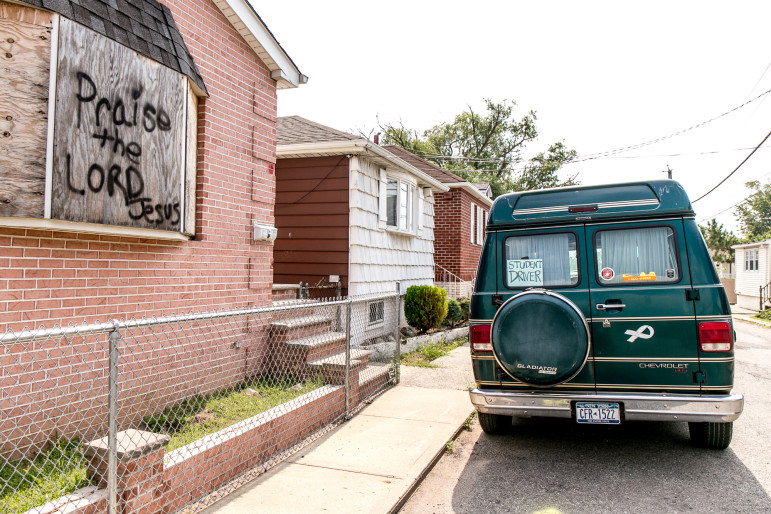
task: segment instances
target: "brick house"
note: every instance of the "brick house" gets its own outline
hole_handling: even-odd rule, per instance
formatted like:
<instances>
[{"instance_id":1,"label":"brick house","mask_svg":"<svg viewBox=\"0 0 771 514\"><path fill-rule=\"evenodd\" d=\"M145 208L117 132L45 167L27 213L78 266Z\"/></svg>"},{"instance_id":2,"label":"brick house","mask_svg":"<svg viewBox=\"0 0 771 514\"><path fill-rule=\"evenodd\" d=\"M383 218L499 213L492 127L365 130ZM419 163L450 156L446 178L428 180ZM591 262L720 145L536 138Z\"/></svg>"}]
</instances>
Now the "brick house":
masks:
<instances>
[{"instance_id":1,"label":"brick house","mask_svg":"<svg viewBox=\"0 0 771 514\"><path fill-rule=\"evenodd\" d=\"M484 237L486 222L492 202L489 183L472 183L396 145L390 145L382 147L448 187L448 191L434 194L434 240L435 284L448 290L448 296L458 298L470 296Z\"/></svg>"},{"instance_id":2,"label":"brick house","mask_svg":"<svg viewBox=\"0 0 771 514\"><path fill-rule=\"evenodd\" d=\"M38 325L147 316L202 309L262 305L271 302L272 244L252 239L253 224L273 225L276 103L276 89L296 87L307 81L246 0L109 0L26 0L12 3L0 1L4 67L11 72L0 78L0 132L4 133L0 163L0 331Z\"/></svg>"},{"instance_id":3,"label":"brick house","mask_svg":"<svg viewBox=\"0 0 771 514\"><path fill-rule=\"evenodd\" d=\"M87 438L103 432L107 416L107 338L101 335L13 342L22 329L166 315L216 309L258 307L272 304L272 241L254 239L254 226L274 226L277 89L294 88L307 81L246 0L0 0L0 37L4 72L0 78L0 332L12 338L0 347L3 386L0 395L0 456L26 454L41 449L52 435ZM239 346L221 336L222 328L209 324L187 339L163 328L150 337L121 343L121 414L130 421L150 409L161 409L184 398L230 387L254 374L266 343L265 326L237 327ZM178 353L161 359L158 352L168 349Z\"/></svg>"}]
</instances>

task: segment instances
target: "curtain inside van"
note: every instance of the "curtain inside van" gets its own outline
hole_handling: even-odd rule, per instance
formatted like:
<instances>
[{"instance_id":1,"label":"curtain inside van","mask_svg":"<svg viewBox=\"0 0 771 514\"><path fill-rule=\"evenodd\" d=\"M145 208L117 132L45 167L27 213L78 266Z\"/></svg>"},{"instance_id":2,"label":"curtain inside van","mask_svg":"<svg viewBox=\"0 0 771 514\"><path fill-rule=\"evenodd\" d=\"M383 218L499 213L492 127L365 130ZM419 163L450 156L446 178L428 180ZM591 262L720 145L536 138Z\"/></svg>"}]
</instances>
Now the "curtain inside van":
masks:
<instances>
[{"instance_id":1,"label":"curtain inside van","mask_svg":"<svg viewBox=\"0 0 771 514\"><path fill-rule=\"evenodd\" d=\"M643 274L655 273L655 282L674 282L680 279L677 269L673 231L667 227L653 227L649 228L599 231L596 236L596 244L598 269L610 268L614 271L611 279L603 278L603 283L620 283L632 277L639 277Z\"/></svg>"},{"instance_id":2,"label":"curtain inside van","mask_svg":"<svg viewBox=\"0 0 771 514\"><path fill-rule=\"evenodd\" d=\"M543 260L543 286L566 286L573 285L578 277L571 278L571 252L575 256L576 243L574 234L565 233L551 234L509 237L505 240L506 261ZM514 284L508 283L509 288Z\"/></svg>"}]
</instances>

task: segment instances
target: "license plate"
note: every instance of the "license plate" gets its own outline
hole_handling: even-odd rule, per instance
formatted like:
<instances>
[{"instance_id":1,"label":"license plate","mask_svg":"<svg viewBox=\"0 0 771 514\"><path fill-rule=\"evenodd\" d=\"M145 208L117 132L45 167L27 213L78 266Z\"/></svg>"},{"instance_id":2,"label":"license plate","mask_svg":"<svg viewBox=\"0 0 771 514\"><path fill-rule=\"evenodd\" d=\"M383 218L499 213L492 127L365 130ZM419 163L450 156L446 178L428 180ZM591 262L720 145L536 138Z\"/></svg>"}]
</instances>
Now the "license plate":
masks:
<instances>
[{"instance_id":1,"label":"license plate","mask_svg":"<svg viewBox=\"0 0 771 514\"><path fill-rule=\"evenodd\" d=\"M576 405L576 419L578 423L595 424L620 424L620 407L618 403L594 403L578 402Z\"/></svg>"}]
</instances>

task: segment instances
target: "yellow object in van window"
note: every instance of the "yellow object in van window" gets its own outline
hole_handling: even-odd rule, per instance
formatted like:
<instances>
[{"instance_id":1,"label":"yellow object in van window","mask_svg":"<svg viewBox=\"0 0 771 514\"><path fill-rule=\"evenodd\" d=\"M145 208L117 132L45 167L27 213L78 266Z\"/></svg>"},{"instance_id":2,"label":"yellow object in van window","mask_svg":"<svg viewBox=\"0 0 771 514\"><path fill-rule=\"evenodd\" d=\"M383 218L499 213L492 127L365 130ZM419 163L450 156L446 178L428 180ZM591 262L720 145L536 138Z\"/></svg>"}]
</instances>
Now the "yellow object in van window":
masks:
<instances>
[{"instance_id":1,"label":"yellow object in van window","mask_svg":"<svg viewBox=\"0 0 771 514\"><path fill-rule=\"evenodd\" d=\"M622 274L622 281L645 281L656 280L656 276L655 272L647 273L643 272L638 276L634 275Z\"/></svg>"}]
</instances>

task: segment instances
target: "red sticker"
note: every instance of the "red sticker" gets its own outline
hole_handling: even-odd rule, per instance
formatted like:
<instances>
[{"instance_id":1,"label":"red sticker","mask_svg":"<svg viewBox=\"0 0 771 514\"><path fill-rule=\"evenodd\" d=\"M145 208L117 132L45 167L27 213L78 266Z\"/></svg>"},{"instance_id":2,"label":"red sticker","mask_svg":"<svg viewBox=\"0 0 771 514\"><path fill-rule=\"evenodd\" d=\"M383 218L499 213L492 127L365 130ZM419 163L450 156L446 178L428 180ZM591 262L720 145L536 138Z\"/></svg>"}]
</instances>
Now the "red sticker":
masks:
<instances>
[{"instance_id":1,"label":"red sticker","mask_svg":"<svg viewBox=\"0 0 771 514\"><path fill-rule=\"evenodd\" d=\"M601 277L605 280L610 280L614 278L615 274L614 270L612 268L606 267L601 270Z\"/></svg>"}]
</instances>

